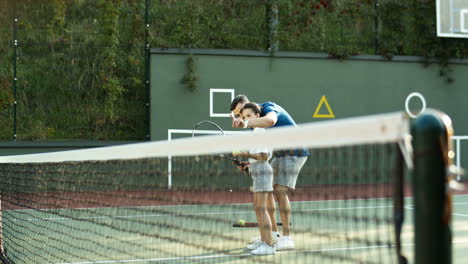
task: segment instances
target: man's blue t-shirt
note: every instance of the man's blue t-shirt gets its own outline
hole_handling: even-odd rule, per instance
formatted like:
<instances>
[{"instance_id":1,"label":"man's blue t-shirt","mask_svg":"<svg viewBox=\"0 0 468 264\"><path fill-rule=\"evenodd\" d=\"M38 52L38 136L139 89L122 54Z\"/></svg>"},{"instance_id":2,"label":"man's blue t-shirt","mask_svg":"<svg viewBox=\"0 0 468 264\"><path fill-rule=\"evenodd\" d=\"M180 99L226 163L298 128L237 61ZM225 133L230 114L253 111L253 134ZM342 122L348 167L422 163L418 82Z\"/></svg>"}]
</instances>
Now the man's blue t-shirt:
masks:
<instances>
[{"instance_id":1,"label":"man's blue t-shirt","mask_svg":"<svg viewBox=\"0 0 468 264\"><path fill-rule=\"evenodd\" d=\"M260 116L264 116L270 112L275 112L277 115L277 120L276 124L272 127L291 126L296 126L295 122L286 110L277 104L273 102L264 102L266 103L259 104L262 110Z\"/></svg>"},{"instance_id":2,"label":"man's blue t-shirt","mask_svg":"<svg viewBox=\"0 0 468 264\"><path fill-rule=\"evenodd\" d=\"M271 112L275 112L277 116L277 121L273 127L292 126L296 126L295 122L286 110L277 104L273 102L266 102L261 104L257 104L261 107L261 112L260 116L262 117ZM287 156L297 156L301 157L310 155L309 150L305 148L303 149L296 149L288 150L274 151L274 156L278 157Z\"/></svg>"}]
</instances>

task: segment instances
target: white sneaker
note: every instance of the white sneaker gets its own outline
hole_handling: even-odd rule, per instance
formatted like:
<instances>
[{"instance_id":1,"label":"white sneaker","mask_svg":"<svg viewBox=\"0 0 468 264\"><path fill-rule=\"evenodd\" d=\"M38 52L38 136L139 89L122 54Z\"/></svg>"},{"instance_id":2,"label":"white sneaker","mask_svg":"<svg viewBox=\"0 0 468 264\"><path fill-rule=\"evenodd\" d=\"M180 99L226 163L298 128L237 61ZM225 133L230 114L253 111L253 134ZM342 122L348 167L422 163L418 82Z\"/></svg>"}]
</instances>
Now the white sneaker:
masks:
<instances>
[{"instance_id":1,"label":"white sneaker","mask_svg":"<svg viewBox=\"0 0 468 264\"><path fill-rule=\"evenodd\" d=\"M248 243L253 243L262 239L261 238L260 236L256 236L258 237L254 237L250 240L252 241Z\"/></svg>"},{"instance_id":2,"label":"white sneaker","mask_svg":"<svg viewBox=\"0 0 468 264\"><path fill-rule=\"evenodd\" d=\"M275 243L279 242L279 241L281 237L279 233L277 232L272 232L272 242ZM253 237L250 243L255 243L253 242L261 241L261 237L259 236L257 237Z\"/></svg>"},{"instance_id":3,"label":"white sneaker","mask_svg":"<svg viewBox=\"0 0 468 264\"><path fill-rule=\"evenodd\" d=\"M288 236L283 236L274 246L276 250L283 250L290 249L294 248L294 241Z\"/></svg>"},{"instance_id":4,"label":"white sneaker","mask_svg":"<svg viewBox=\"0 0 468 264\"><path fill-rule=\"evenodd\" d=\"M258 248L263 242L260 239L260 238L257 240L256 240L253 242L247 245L247 249L254 250Z\"/></svg>"},{"instance_id":5,"label":"white sneaker","mask_svg":"<svg viewBox=\"0 0 468 264\"><path fill-rule=\"evenodd\" d=\"M252 254L257 255L271 255L276 253L276 251L274 247L272 246L270 246L263 242L261 242L261 245L256 249L251 251Z\"/></svg>"}]
</instances>

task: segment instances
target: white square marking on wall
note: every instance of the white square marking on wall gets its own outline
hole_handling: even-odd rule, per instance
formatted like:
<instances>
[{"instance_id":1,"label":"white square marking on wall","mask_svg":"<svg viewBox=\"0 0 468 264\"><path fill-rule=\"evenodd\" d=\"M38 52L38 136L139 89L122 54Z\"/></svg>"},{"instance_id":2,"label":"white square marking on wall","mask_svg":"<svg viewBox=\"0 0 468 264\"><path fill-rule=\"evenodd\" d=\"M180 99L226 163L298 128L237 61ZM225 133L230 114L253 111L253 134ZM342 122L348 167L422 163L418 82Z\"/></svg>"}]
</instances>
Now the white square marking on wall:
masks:
<instances>
[{"instance_id":1,"label":"white square marking on wall","mask_svg":"<svg viewBox=\"0 0 468 264\"><path fill-rule=\"evenodd\" d=\"M214 88L210 88L210 117L230 117L229 114L230 114L227 110L227 113L216 113L214 109L215 99L216 101L216 95L214 94L226 94L230 95L230 100L225 102L222 102L225 107L225 109L229 109L231 101L234 99L234 89L228 89Z\"/></svg>"}]
</instances>

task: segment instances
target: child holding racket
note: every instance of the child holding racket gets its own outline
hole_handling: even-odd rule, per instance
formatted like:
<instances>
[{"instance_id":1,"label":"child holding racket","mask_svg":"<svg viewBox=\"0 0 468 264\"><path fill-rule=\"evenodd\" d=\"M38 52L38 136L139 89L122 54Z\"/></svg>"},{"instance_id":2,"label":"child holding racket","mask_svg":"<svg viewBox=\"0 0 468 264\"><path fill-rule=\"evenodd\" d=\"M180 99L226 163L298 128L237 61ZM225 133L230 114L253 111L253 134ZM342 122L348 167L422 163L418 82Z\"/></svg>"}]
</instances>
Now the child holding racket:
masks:
<instances>
[{"instance_id":1,"label":"child holding racket","mask_svg":"<svg viewBox=\"0 0 468 264\"><path fill-rule=\"evenodd\" d=\"M249 170L253 181L254 203L254 208L256 215L261 239L250 244L249 244L247 248L252 250L252 254L257 255L269 255L277 253L273 245L272 232L272 224L267 209L267 204L269 195L273 195L273 170L268 160L272 157L272 150L267 148L259 148L257 149L253 149L248 152L233 152L233 155L239 157L245 157L249 158L250 164ZM241 113L244 120L252 120L260 117L261 110L256 103L248 103L243 106ZM253 133L260 133L264 131L264 128L254 128Z\"/></svg>"}]
</instances>

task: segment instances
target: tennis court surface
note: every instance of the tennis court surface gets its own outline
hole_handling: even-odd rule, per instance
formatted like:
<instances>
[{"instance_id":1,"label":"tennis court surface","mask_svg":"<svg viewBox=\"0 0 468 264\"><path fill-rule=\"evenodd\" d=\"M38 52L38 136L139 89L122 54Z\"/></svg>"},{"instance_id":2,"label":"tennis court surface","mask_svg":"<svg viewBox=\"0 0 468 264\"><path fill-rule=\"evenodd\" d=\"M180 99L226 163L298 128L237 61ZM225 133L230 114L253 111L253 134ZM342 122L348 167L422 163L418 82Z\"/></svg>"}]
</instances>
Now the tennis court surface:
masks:
<instances>
[{"instance_id":1,"label":"tennis court surface","mask_svg":"<svg viewBox=\"0 0 468 264\"><path fill-rule=\"evenodd\" d=\"M357 201L292 201L293 213L293 226L296 249L278 252L275 256L253 257L245 247L245 242L257 235L257 228L232 228L235 219L243 219L252 223L256 219L250 203L206 205L155 206L147 207L97 208L93 210L79 209L70 210L60 209L43 212L32 210L9 210L4 212L4 217L17 226L35 226L34 234L25 227L17 229L23 234L16 237L18 246L30 249L32 243L37 245L29 254L31 259L41 255L48 257L41 261L37 258L38 263L255 263L257 259L262 263L312 263L334 259L339 263L355 263L356 259L373 259L378 263L396 263L393 252L386 249L387 244L369 245L358 242L372 238L377 239L379 233L391 234L392 225L374 223L370 225L355 223L344 223L332 217L326 222L316 215L343 215L359 217L363 215L386 214L390 207L387 199L370 199ZM461 263L468 253L468 195L458 195L454 201L454 263ZM406 203L408 217L403 234L403 248L405 255L410 257L414 243L411 225L411 212L412 202L409 198ZM129 219L136 219L147 224L147 228L136 228L128 223ZM128 226L127 231L117 231L111 227L103 228L102 225L114 223L116 227L124 229L126 221ZM178 225L181 230L173 231L171 225ZM82 240L82 248L78 250L76 242ZM52 232L57 226L61 226L61 232ZM202 216L209 217L216 220L204 220ZM393 238L383 236L382 242ZM169 242L162 238L173 237ZM213 230L221 234L212 234ZM66 248L63 244L72 244Z\"/></svg>"},{"instance_id":2,"label":"tennis court surface","mask_svg":"<svg viewBox=\"0 0 468 264\"><path fill-rule=\"evenodd\" d=\"M382 115L305 125L295 129L274 129L264 134L210 136L96 149L1 158L2 245L5 251L4 260L10 263L72 263L76 264L93 263L400 263L399 253L413 263L415 240L413 214L418 205L405 159L410 156L404 144L408 132L408 120L401 112ZM249 190L252 180L233 165L231 160L220 157L239 149L251 149L259 146L268 146L278 150L288 150L306 147L311 154L302 170L295 191L290 193L292 211L291 228L296 247L268 256L254 256L246 248L247 243L259 233L256 227L232 227L241 219L247 222L257 222L252 206L253 194ZM454 263L468 257L468 194L459 191L453 198L452 226ZM414 170L422 163L416 163Z\"/></svg>"}]
</instances>

